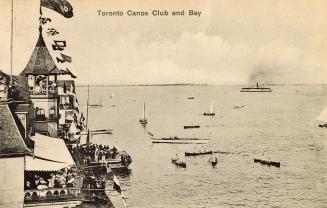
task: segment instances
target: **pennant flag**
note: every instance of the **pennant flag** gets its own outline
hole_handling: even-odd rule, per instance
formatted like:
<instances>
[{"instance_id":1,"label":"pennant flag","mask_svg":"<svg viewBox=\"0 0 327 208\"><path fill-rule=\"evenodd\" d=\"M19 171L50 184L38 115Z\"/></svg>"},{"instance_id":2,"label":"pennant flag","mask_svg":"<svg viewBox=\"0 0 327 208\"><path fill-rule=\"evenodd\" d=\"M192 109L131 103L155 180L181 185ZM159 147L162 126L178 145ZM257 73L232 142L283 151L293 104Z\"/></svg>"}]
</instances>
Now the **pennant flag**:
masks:
<instances>
[{"instance_id":1,"label":"pennant flag","mask_svg":"<svg viewBox=\"0 0 327 208\"><path fill-rule=\"evenodd\" d=\"M47 34L51 36L54 36L60 33L54 28L48 28L47 31L48 29Z\"/></svg>"},{"instance_id":2,"label":"pennant flag","mask_svg":"<svg viewBox=\"0 0 327 208\"><path fill-rule=\"evenodd\" d=\"M70 3L66 0L41 0L41 6L51 9L59 13L65 17L67 18L71 18L73 15L73 9Z\"/></svg>"},{"instance_id":3,"label":"pennant flag","mask_svg":"<svg viewBox=\"0 0 327 208\"><path fill-rule=\"evenodd\" d=\"M72 58L71 57L61 53L60 52L61 56L62 59L61 59L57 57L56 58L58 63L62 63L67 62L71 63L72 62Z\"/></svg>"},{"instance_id":4,"label":"pennant flag","mask_svg":"<svg viewBox=\"0 0 327 208\"><path fill-rule=\"evenodd\" d=\"M64 50L65 46L66 48L66 41L62 41L54 40L54 43L56 44L52 44L52 46L53 50L57 50L61 51Z\"/></svg>"},{"instance_id":5,"label":"pennant flag","mask_svg":"<svg viewBox=\"0 0 327 208\"><path fill-rule=\"evenodd\" d=\"M121 194L122 192L119 181L118 180L114 174L114 178L113 182L114 180L113 189L115 190Z\"/></svg>"},{"instance_id":6,"label":"pennant flag","mask_svg":"<svg viewBox=\"0 0 327 208\"><path fill-rule=\"evenodd\" d=\"M72 78L76 78L78 77L74 75L70 70L66 68L66 70L68 73L69 74L70 74Z\"/></svg>"},{"instance_id":7,"label":"pennant flag","mask_svg":"<svg viewBox=\"0 0 327 208\"><path fill-rule=\"evenodd\" d=\"M40 17L39 19L41 24L43 25L47 23L47 22L51 22L51 19L49 18L44 17Z\"/></svg>"},{"instance_id":8,"label":"pennant flag","mask_svg":"<svg viewBox=\"0 0 327 208\"><path fill-rule=\"evenodd\" d=\"M66 95L67 92L67 88L65 83L64 81L63 91Z\"/></svg>"}]
</instances>

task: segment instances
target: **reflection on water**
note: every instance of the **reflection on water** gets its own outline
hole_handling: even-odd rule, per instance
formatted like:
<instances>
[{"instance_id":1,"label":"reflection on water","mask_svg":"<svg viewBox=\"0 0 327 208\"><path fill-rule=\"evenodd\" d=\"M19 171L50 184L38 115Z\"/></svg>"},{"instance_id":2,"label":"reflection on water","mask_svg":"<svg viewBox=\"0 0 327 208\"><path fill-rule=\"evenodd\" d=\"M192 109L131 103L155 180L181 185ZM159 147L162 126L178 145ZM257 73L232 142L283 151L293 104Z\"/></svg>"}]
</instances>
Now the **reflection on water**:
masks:
<instances>
[{"instance_id":1,"label":"reflection on water","mask_svg":"<svg viewBox=\"0 0 327 208\"><path fill-rule=\"evenodd\" d=\"M103 108L90 108L90 128L114 128L114 135L99 135L94 137L94 142L114 145L121 149L125 149L133 157L132 174L128 177L120 178L129 207L235 207L239 206L250 207L324 207L327 202L327 149L327 129L318 128L317 116L327 104L327 86L273 86L273 93L239 93L240 86L185 86L163 87L123 87L91 88L91 103L98 100L101 94ZM186 169L175 168L170 159L177 154L183 155L185 151L192 151L197 145L152 144L147 131L149 131L157 137L177 136L182 137L197 137L211 140L203 146L208 150L221 151L217 155L219 162L215 169L208 162L210 155L182 158L188 164ZM263 166L252 162L254 157L261 157L262 153L273 160L281 162L281 168ZM146 105L146 113L148 124L145 129L138 122L142 115L144 101ZM78 88L78 93L81 105L86 103L86 88ZM205 117L201 115L209 110L213 99L216 117ZM184 129L183 125L200 125L199 129ZM234 108L242 104L244 108ZM115 96L110 98L113 91Z\"/></svg>"}]
</instances>

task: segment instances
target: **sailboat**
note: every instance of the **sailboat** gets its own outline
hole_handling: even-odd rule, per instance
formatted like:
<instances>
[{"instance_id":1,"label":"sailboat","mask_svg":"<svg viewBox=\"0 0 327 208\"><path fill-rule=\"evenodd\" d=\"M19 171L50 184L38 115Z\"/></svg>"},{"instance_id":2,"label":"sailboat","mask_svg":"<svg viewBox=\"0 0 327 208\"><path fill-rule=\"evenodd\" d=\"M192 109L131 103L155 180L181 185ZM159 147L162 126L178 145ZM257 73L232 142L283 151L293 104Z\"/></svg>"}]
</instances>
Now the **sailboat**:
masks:
<instances>
[{"instance_id":1,"label":"sailboat","mask_svg":"<svg viewBox=\"0 0 327 208\"><path fill-rule=\"evenodd\" d=\"M214 109L213 110L214 101L212 101L211 104L210 108L210 112L204 112L203 115L206 116L215 116Z\"/></svg>"},{"instance_id":2,"label":"sailboat","mask_svg":"<svg viewBox=\"0 0 327 208\"><path fill-rule=\"evenodd\" d=\"M110 97L111 98L113 98L115 95L112 90Z\"/></svg>"},{"instance_id":3,"label":"sailboat","mask_svg":"<svg viewBox=\"0 0 327 208\"><path fill-rule=\"evenodd\" d=\"M143 119L142 117L139 121L144 127L147 123L147 120L145 116L145 104L144 102L143 109Z\"/></svg>"}]
</instances>

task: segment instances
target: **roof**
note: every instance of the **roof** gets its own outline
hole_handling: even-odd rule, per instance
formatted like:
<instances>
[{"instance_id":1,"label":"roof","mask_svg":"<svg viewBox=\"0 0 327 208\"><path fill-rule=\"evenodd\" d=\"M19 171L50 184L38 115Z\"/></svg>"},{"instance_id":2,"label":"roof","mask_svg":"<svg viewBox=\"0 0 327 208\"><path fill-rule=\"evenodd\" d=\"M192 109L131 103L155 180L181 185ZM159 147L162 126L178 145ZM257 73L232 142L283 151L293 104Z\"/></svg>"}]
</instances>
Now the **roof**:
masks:
<instances>
[{"instance_id":1,"label":"roof","mask_svg":"<svg viewBox=\"0 0 327 208\"><path fill-rule=\"evenodd\" d=\"M39 134L35 134L35 136L31 139L35 141L34 152L35 157L27 158L26 163L26 170L33 171L52 171L61 169L75 164L63 140L61 139L46 136Z\"/></svg>"},{"instance_id":2,"label":"roof","mask_svg":"<svg viewBox=\"0 0 327 208\"><path fill-rule=\"evenodd\" d=\"M0 104L0 155L11 154L26 154L30 153L30 151L27 147L22 137L12 113L9 108L10 107L6 104Z\"/></svg>"},{"instance_id":3,"label":"roof","mask_svg":"<svg viewBox=\"0 0 327 208\"><path fill-rule=\"evenodd\" d=\"M49 51L47 48L42 35L42 28L40 27L39 37L33 52L26 67L25 68L21 73L21 75L29 75L27 74L36 75L41 75L58 74L62 74L61 70L58 69L54 61L53 60Z\"/></svg>"}]
</instances>

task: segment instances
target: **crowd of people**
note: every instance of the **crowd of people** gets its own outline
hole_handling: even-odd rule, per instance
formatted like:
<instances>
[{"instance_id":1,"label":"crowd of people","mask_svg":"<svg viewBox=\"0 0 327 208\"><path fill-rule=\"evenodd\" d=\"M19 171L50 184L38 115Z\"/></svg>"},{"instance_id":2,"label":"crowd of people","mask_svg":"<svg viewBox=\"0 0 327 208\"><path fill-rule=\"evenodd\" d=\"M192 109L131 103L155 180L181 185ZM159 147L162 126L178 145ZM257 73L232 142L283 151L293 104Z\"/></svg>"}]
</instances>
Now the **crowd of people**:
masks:
<instances>
[{"instance_id":1,"label":"crowd of people","mask_svg":"<svg viewBox=\"0 0 327 208\"><path fill-rule=\"evenodd\" d=\"M86 164L90 164L90 162L103 162L103 163L107 160L113 158L115 158L118 153L117 149L114 145L112 149L111 147L110 149L108 145L88 144L90 145L78 145L72 148L71 151L72 154L75 159L77 158L80 163Z\"/></svg>"},{"instance_id":2,"label":"crowd of people","mask_svg":"<svg viewBox=\"0 0 327 208\"><path fill-rule=\"evenodd\" d=\"M76 180L77 172L76 168L69 168L71 169L66 168L59 171L51 172L42 172L38 173L32 172L25 174L25 190L39 189L60 188L65 188L76 187Z\"/></svg>"}]
</instances>

